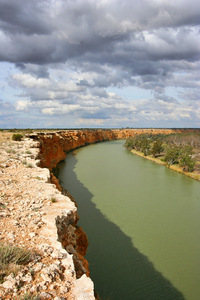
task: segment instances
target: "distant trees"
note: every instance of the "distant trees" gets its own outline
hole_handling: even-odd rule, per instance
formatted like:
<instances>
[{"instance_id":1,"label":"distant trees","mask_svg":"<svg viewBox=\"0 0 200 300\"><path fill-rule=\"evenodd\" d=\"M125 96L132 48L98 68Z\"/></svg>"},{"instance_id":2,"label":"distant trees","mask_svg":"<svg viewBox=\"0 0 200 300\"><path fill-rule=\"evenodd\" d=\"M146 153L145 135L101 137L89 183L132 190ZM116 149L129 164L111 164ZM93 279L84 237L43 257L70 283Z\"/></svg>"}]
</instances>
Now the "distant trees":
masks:
<instances>
[{"instance_id":1,"label":"distant trees","mask_svg":"<svg viewBox=\"0 0 200 300\"><path fill-rule=\"evenodd\" d=\"M141 151L145 156L150 154L151 142L152 142L151 137L150 135L142 134L141 135L137 135L133 137L128 138L125 143L125 147L129 150L134 149L138 151Z\"/></svg>"},{"instance_id":2,"label":"distant trees","mask_svg":"<svg viewBox=\"0 0 200 300\"><path fill-rule=\"evenodd\" d=\"M131 138L128 138L125 142L124 146L130 151L130 150L135 149L135 142L134 138L130 137Z\"/></svg>"},{"instance_id":3,"label":"distant trees","mask_svg":"<svg viewBox=\"0 0 200 300\"><path fill-rule=\"evenodd\" d=\"M127 139L125 143L125 147L129 150L134 149L141 152L146 156L150 154L153 154L154 158L157 154L160 154L163 149L162 145L162 141L157 137L159 136L154 136L150 134L140 134L142 135L137 135L133 137Z\"/></svg>"},{"instance_id":4,"label":"distant trees","mask_svg":"<svg viewBox=\"0 0 200 300\"><path fill-rule=\"evenodd\" d=\"M162 160L166 162L168 166L175 164L179 164L185 172L190 172L194 171L195 163L193 157L193 149L194 145L200 146L199 139L200 141L200 137L195 134L193 138L192 134L173 134L169 136L158 134L160 135L145 134L141 134L127 139L125 143L125 147L129 150L134 149L141 152L146 156L151 154L155 157L159 155L163 156Z\"/></svg>"}]
</instances>

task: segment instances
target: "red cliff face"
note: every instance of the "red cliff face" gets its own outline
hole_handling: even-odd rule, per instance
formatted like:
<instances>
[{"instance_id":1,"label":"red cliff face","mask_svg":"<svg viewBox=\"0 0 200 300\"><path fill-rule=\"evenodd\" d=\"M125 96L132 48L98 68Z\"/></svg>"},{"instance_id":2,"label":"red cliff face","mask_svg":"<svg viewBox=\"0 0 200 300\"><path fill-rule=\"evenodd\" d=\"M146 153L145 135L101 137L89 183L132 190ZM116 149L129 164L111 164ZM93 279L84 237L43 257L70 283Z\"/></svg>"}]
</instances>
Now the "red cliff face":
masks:
<instances>
[{"instance_id":1,"label":"red cliff face","mask_svg":"<svg viewBox=\"0 0 200 300\"><path fill-rule=\"evenodd\" d=\"M92 144L97 142L104 141L120 139L125 139L131 136L138 134L149 133L156 134L160 133L165 134L169 134L175 131L171 129L104 129L106 130L100 129L94 130L90 130L73 130L61 131L54 133L45 133L47 134L40 133L36 136L38 137L40 142L40 153L39 157L40 161L40 166L49 168L51 170L61 161L65 159L66 153L74 149L81 147L85 145Z\"/></svg>"}]
</instances>

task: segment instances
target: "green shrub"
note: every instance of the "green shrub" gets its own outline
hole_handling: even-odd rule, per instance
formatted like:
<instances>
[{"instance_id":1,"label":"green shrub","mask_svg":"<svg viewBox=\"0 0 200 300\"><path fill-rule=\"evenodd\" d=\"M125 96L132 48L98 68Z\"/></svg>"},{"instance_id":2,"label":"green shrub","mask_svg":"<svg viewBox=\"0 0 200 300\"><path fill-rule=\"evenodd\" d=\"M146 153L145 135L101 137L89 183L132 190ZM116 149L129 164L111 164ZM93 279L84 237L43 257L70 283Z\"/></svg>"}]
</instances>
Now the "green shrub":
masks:
<instances>
[{"instance_id":1,"label":"green shrub","mask_svg":"<svg viewBox=\"0 0 200 300\"><path fill-rule=\"evenodd\" d=\"M23 136L20 134L13 134L12 139L12 140L17 141L21 141Z\"/></svg>"}]
</instances>

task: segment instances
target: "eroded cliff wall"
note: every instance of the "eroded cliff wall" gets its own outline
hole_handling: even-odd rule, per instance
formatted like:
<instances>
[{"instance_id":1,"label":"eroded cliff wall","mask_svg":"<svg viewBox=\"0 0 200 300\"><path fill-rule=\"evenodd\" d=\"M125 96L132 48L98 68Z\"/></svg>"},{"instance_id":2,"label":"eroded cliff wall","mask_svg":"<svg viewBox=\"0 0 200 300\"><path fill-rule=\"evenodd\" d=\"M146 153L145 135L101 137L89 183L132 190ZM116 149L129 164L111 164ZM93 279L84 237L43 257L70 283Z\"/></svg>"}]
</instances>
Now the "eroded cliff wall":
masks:
<instances>
[{"instance_id":1,"label":"eroded cliff wall","mask_svg":"<svg viewBox=\"0 0 200 300\"><path fill-rule=\"evenodd\" d=\"M85 145L92 144L97 142L128 138L137 134L149 133L156 134L161 133L166 134L170 134L176 131L172 129L104 129L91 129L89 130L74 130L60 131L52 133L40 133L36 135L30 135L31 138L35 139L39 139L40 145L40 155L39 153L40 165L42 167L46 167L50 170L56 167L59 162L65 159L66 153L74 149L81 147Z\"/></svg>"}]
</instances>

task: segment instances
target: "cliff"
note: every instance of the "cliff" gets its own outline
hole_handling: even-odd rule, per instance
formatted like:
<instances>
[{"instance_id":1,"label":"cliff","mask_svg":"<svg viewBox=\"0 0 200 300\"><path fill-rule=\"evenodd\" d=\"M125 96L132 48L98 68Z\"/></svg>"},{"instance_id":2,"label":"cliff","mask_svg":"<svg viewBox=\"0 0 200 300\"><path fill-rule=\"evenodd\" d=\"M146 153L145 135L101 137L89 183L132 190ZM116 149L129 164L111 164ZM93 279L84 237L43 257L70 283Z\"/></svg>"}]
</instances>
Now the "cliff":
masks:
<instances>
[{"instance_id":1,"label":"cliff","mask_svg":"<svg viewBox=\"0 0 200 300\"><path fill-rule=\"evenodd\" d=\"M0 143L0 223L1 227L0 234L0 248L1 252L0 267L0 299L4 300L16 300L28 298L32 299L37 297L42 300L50 299L59 300L59 299L76 300L85 299L90 300L94 300L94 286L92 281L89 277L88 263L84 258L88 242L86 234L77 225L78 218L77 209L73 201L58 190L54 184L50 183L50 171L46 168L42 168L38 167L39 161L37 158L39 154L39 148L40 142L31 140L27 138L20 142L9 141L7 135L4 141ZM30 253L29 258L23 264L19 263L13 263L12 255L13 251L17 253L21 252ZM9 251L12 251L10 255L4 260L4 256L9 254Z\"/></svg>"},{"instance_id":2,"label":"cliff","mask_svg":"<svg viewBox=\"0 0 200 300\"><path fill-rule=\"evenodd\" d=\"M164 134L170 134L176 131L172 129L104 129L93 129L88 130L74 130L60 131L52 133L41 133L37 134L29 135L31 139L39 140L40 144L40 154L39 152L40 166L45 167L51 170L56 167L59 162L65 159L66 153L72 150L86 145L95 143L105 141L120 139L126 139L131 136L138 134L142 134L146 133L157 134L161 133Z\"/></svg>"}]
</instances>

